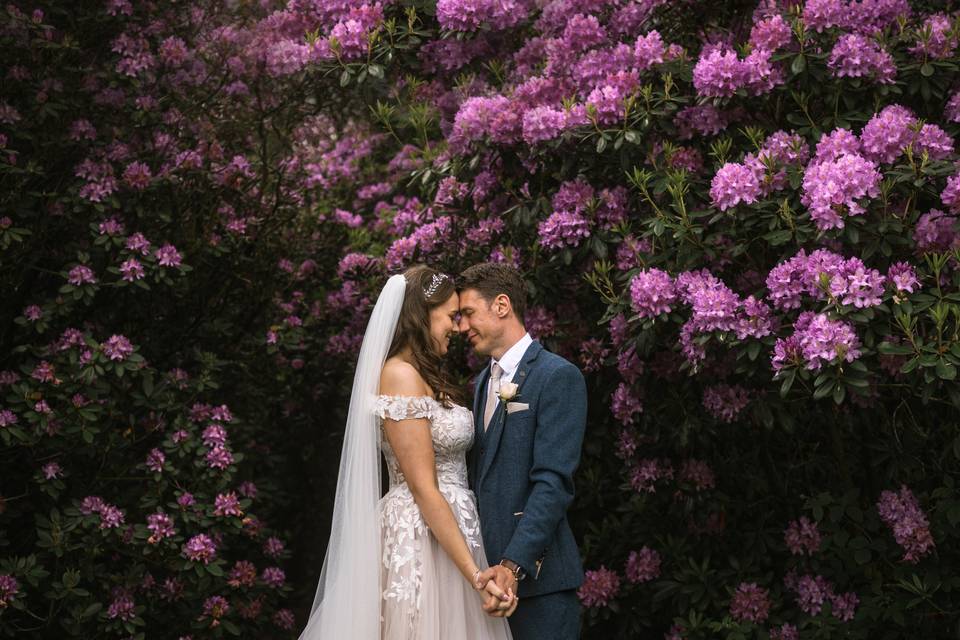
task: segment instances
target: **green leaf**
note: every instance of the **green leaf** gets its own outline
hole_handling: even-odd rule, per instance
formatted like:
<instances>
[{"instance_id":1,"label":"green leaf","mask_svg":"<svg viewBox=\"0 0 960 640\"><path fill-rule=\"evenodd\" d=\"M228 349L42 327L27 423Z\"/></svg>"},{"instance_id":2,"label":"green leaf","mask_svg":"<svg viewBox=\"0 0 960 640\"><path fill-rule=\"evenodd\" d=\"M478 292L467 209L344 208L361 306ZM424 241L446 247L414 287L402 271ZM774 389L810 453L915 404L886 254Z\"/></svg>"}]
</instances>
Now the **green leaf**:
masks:
<instances>
[{"instance_id":1,"label":"green leaf","mask_svg":"<svg viewBox=\"0 0 960 640\"><path fill-rule=\"evenodd\" d=\"M933 75L935 71L933 65L927 62L921 66L920 70L921 74L925 77L929 77Z\"/></svg>"},{"instance_id":2,"label":"green leaf","mask_svg":"<svg viewBox=\"0 0 960 640\"><path fill-rule=\"evenodd\" d=\"M941 379L948 380L953 380L956 378L957 372L956 366L942 358L938 360L936 367L936 373Z\"/></svg>"},{"instance_id":3,"label":"green leaf","mask_svg":"<svg viewBox=\"0 0 960 640\"><path fill-rule=\"evenodd\" d=\"M339 82L341 87L346 87L351 82L351 76L350 71L346 69L341 73Z\"/></svg>"},{"instance_id":4,"label":"green leaf","mask_svg":"<svg viewBox=\"0 0 960 640\"><path fill-rule=\"evenodd\" d=\"M833 399L836 405L841 405L845 397L846 389L844 385L839 383L834 387L833 394Z\"/></svg>"},{"instance_id":5,"label":"green leaf","mask_svg":"<svg viewBox=\"0 0 960 640\"><path fill-rule=\"evenodd\" d=\"M791 70L794 75L799 74L806 70L806 60L804 54L800 54L795 56L791 64Z\"/></svg>"}]
</instances>

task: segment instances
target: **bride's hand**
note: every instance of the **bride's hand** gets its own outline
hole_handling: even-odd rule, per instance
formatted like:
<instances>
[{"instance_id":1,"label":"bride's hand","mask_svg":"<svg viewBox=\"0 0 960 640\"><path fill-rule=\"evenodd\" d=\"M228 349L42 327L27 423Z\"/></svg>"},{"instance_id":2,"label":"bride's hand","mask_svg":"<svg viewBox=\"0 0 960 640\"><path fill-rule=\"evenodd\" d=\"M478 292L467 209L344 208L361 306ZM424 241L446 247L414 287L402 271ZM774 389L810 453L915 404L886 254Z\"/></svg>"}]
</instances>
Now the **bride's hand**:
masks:
<instances>
[{"instance_id":1,"label":"bride's hand","mask_svg":"<svg viewBox=\"0 0 960 640\"><path fill-rule=\"evenodd\" d=\"M509 589L504 593L492 579L484 590L485 594L485 600L483 608L489 615L496 617L509 617L515 610L518 604L519 598L514 595L512 589Z\"/></svg>"}]
</instances>

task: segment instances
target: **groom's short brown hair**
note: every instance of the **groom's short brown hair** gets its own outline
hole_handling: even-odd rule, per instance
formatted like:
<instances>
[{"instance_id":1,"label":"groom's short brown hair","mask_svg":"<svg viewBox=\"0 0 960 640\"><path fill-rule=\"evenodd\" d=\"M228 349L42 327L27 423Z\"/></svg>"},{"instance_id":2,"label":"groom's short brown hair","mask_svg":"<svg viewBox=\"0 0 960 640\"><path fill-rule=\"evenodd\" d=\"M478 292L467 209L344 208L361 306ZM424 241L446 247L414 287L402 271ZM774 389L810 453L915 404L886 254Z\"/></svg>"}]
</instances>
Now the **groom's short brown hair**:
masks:
<instances>
[{"instance_id":1,"label":"groom's short brown hair","mask_svg":"<svg viewBox=\"0 0 960 640\"><path fill-rule=\"evenodd\" d=\"M479 263L465 269L460 275L458 282L458 290L474 289L486 300L491 301L499 295L506 295L510 300L514 312L522 322L526 309L526 286L518 270L509 265L500 263Z\"/></svg>"}]
</instances>

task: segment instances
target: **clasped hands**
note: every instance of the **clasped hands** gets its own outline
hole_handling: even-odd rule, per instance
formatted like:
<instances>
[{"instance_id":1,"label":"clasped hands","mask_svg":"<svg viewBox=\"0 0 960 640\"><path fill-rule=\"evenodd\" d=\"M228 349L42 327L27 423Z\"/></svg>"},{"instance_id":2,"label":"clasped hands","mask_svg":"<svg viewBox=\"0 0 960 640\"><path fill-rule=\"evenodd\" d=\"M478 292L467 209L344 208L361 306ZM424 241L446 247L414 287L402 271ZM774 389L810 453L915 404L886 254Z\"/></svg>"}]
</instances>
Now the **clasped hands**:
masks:
<instances>
[{"instance_id":1,"label":"clasped hands","mask_svg":"<svg viewBox=\"0 0 960 640\"><path fill-rule=\"evenodd\" d=\"M478 570L474 576L474 588L484 594L483 610L493 617L508 617L514 613L519 601L516 592L517 582L512 571L501 565L493 565L482 571Z\"/></svg>"}]
</instances>

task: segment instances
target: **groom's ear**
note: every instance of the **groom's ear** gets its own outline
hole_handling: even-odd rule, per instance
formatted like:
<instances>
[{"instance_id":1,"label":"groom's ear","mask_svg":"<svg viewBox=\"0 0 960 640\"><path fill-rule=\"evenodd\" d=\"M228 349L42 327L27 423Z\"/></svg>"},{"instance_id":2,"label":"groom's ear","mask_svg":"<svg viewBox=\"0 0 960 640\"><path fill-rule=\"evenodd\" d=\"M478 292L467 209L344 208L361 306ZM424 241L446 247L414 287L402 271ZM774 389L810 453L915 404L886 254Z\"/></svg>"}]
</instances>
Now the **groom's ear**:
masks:
<instances>
[{"instance_id":1,"label":"groom's ear","mask_svg":"<svg viewBox=\"0 0 960 640\"><path fill-rule=\"evenodd\" d=\"M498 294L494 299L491 307L498 318L503 319L507 318L513 311L513 305L508 295L504 294Z\"/></svg>"}]
</instances>

